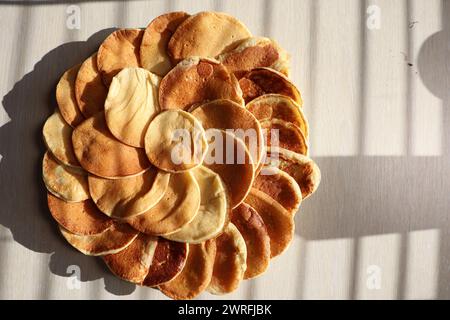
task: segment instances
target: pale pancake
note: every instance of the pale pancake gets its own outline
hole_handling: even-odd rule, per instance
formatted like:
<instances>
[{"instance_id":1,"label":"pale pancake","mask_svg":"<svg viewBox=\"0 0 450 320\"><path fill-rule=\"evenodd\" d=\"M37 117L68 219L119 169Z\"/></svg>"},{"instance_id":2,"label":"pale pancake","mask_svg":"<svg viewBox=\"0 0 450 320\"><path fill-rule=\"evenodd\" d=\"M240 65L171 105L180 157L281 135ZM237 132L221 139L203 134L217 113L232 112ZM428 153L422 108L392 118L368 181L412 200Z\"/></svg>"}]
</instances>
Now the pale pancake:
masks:
<instances>
[{"instance_id":1,"label":"pale pancake","mask_svg":"<svg viewBox=\"0 0 450 320\"><path fill-rule=\"evenodd\" d=\"M285 172L275 167L269 167L262 170L263 174L259 174L254 180L253 187L265 193L283 206L288 211L294 215L299 210L302 200L302 193L298 184L295 179Z\"/></svg>"},{"instance_id":2,"label":"pale pancake","mask_svg":"<svg viewBox=\"0 0 450 320\"><path fill-rule=\"evenodd\" d=\"M93 235L101 233L110 228L113 224L113 220L102 214L91 200L87 200L74 203L69 203L64 201L49 193L48 192L47 197L48 206L51 214L56 221L69 232L79 235Z\"/></svg>"},{"instance_id":3,"label":"pale pancake","mask_svg":"<svg viewBox=\"0 0 450 320\"><path fill-rule=\"evenodd\" d=\"M123 250L117 253L106 255L102 257L104 261L113 274L114 274L120 278L130 282L140 284L144 280L148 273L153 260L154 255L158 242L158 238L140 233L134 241Z\"/></svg>"},{"instance_id":4,"label":"pale pancake","mask_svg":"<svg viewBox=\"0 0 450 320\"><path fill-rule=\"evenodd\" d=\"M158 97L158 90L160 79L157 75L151 73L145 68L124 68L112 80L104 106L105 108L105 116L108 127L113 135L122 142L131 146L143 148L145 140L144 137L150 122L155 115L159 112Z\"/></svg>"},{"instance_id":5,"label":"pale pancake","mask_svg":"<svg viewBox=\"0 0 450 320\"><path fill-rule=\"evenodd\" d=\"M217 61L210 59L196 57L192 57L184 60L179 63L162 79L159 91L159 100L161 109L180 109L187 110L193 105L219 99L226 99L231 100L241 105L244 104L242 93L237 80L233 74L228 72L226 68Z\"/></svg>"},{"instance_id":6,"label":"pale pancake","mask_svg":"<svg viewBox=\"0 0 450 320\"><path fill-rule=\"evenodd\" d=\"M163 76L169 72L172 67L172 63L169 55L167 51L167 47L170 39L180 24L188 18L189 14L182 12L171 12L159 16L152 21L150 23L145 30L140 48L140 58L142 66L148 70L160 76Z\"/></svg>"},{"instance_id":7,"label":"pale pancake","mask_svg":"<svg viewBox=\"0 0 450 320\"><path fill-rule=\"evenodd\" d=\"M86 255L94 256L98 256L117 253L124 249L133 242L138 235L138 232L125 223L115 223L109 228L101 233L93 235L77 235L72 233L60 226L60 230L65 239L76 249Z\"/></svg>"},{"instance_id":8,"label":"pale pancake","mask_svg":"<svg viewBox=\"0 0 450 320\"><path fill-rule=\"evenodd\" d=\"M207 142L204 130L199 121L192 115L182 110L168 110L159 114L150 122L145 139L145 149L148 158L152 164L161 169L170 172L177 172L189 170L198 166L202 163L207 149Z\"/></svg>"},{"instance_id":9,"label":"pale pancake","mask_svg":"<svg viewBox=\"0 0 450 320\"><path fill-rule=\"evenodd\" d=\"M267 148L268 150L275 143L276 146L304 155L308 155L309 146L307 141L300 128L295 125L280 119L272 119L265 121L261 122L261 126L265 133ZM273 134L278 134L276 143L271 139Z\"/></svg>"},{"instance_id":10,"label":"pale pancake","mask_svg":"<svg viewBox=\"0 0 450 320\"><path fill-rule=\"evenodd\" d=\"M300 187L303 200L308 197L317 190L321 180L321 173L319 168L313 160L306 156L301 155L282 148L272 148L267 154L271 156L265 161L270 164L278 167L293 177Z\"/></svg>"},{"instance_id":11,"label":"pale pancake","mask_svg":"<svg viewBox=\"0 0 450 320\"><path fill-rule=\"evenodd\" d=\"M236 103L229 100L216 100L198 106L191 112L201 123L205 130L213 128L223 130L232 129L234 134L244 142L251 155L254 165L258 166L261 161L265 151L264 144L264 139L261 127L259 121L254 117L252 113L247 110Z\"/></svg>"},{"instance_id":12,"label":"pale pancake","mask_svg":"<svg viewBox=\"0 0 450 320\"><path fill-rule=\"evenodd\" d=\"M244 143L231 133L225 131L213 129L207 130L209 145L203 165L215 172L219 175L224 183L229 194L232 208L236 207L244 200L251 188L254 177L254 166L250 155Z\"/></svg>"},{"instance_id":13,"label":"pale pancake","mask_svg":"<svg viewBox=\"0 0 450 320\"><path fill-rule=\"evenodd\" d=\"M87 119L99 112L104 110L104 104L108 91L102 80L100 73L97 66L97 52L83 62L78 72L75 83L75 93L77 102L81 112Z\"/></svg>"},{"instance_id":14,"label":"pale pancake","mask_svg":"<svg viewBox=\"0 0 450 320\"><path fill-rule=\"evenodd\" d=\"M184 243L175 242L159 238L158 242L148 274L142 284L145 286L154 287L170 281L176 277L182 270L186 262L188 254L188 244Z\"/></svg>"},{"instance_id":15,"label":"pale pancake","mask_svg":"<svg viewBox=\"0 0 450 320\"><path fill-rule=\"evenodd\" d=\"M113 136L107 127L103 112L98 114L86 120L75 129L72 136L73 145L77 158L84 169L90 173L101 177L110 178L117 178L140 174L151 166L143 149L135 148L122 143Z\"/></svg>"},{"instance_id":16,"label":"pale pancake","mask_svg":"<svg viewBox=\"0 0 450 320\"><path fill-rule=\"evenodd\" d=\"M286 51L281 48L275 41L268 38L260 37L251 37L240 42L236 48L230 51L221 54L216 58L220 61L227 67L230 72L234 73L238 79L253 69L259 67L268 67L280 72L289 77L289 60L290 58Z\"/></svg>"},{"instance_id":17,"label":"pale pancake","mask_svg":"<svg viewBox=\"0 0 450 320\"><path fill-rule=\"evenodd\" d=\"M215 237L223 230L227 217L228 213L227 192L223 183L219 175L205 167L201 166L192 170L193 175L199 186L201 195L200 206L198 212L192 221L184 226L179 231L163 237L175 241L193 243L199 243Z\"/></svg>"},{"instance_id":18,"label":"pale pancake","mask_svg":"<svg viewBox=\"0 0 450 320\"><path fill-rule=\"evenodd\" d=\"M263 192L253 188L245 200L245 202L256 210L263 220L268 232L270 239L271 258L278 256L285 250L286 250L293 238L295 226L293 215L285 209L277 202Z\"/></svg>"},{"instance_id":19,"label":"pale pancake","mask_svg":"<svg viewBox=\"0 0 450 320\"><path fill-rule=\"evenodd\" d=\"M74 169L64 165L55 160L53 156L47 151L44 156L42 166L42 173L44 182L48 190L54 195L68 202L79 202L90 198L86 174L80 169Z\"/></svg>"},{"instance_id":20,"label":"pale pancake","mask_svg":"<svg viewBox=\"0 0 450 320\"><path fill-rule=\"evenodd\" d=\"M244 279L248 279L253 278L265 272L269 265L271 253L270 244L270 238L264 222L260 215L252 207L245 203L243 203L231 212L231 221L238 229L245 241L247 248L247 256L246 260L247 268L244 275Z\"/></svg>"},{"instance_id":21,"label":"pale pancake","mask_svg":"<svg viewBox=\"0 0 450 320\"><path fill-rule=\"evenodd\" d=\"M80 168L80 165L75 155L74 150L72 144L72 135L73 129L65 122L60 113L56 111L56 112L47 119L44 125L43 129L43 133L44 141L47 147L54 157L63 164L72 167Z\"/></svg>"},{"instance_id":22,"label":"pale pancake","mask_svg":"<svg viewBox=\"0 0 450 320\"><path fill-rule=\"evenodd\" d=\"M239 284L243 279L247 266L246 262L247 252L246 244L243 237L235 226L231 222L221 235L216 240L216 245L217 249L216 254L211 281L208 287L208 291L213 294L220 295L232 292L238 288Z\"/></svg>"},{"instance_id":23,"label":"pale pancake","mask_svg":"<svg viewBox=\"0 0 450 320\"><path fill-rule=\"evenodd\" d=\"M109 35L100 46L98 50L97 65L105 85L109 86L114 76L122 69L128 67L139 67L140 65L139 51L144 31L140 29L120 29Z\"/></svg>"},{"instance_id":24,"label":"pale pancake","mask_svg":"<svg viewBox=\"0 0 450 320\"><path fill-rule=\"evenodd\" d=\"M88 177L89 185L89 189L93 200L102 212L111 217L121 219L132 217L141 214L145 212L157 204L162 198L167 189L170 175L152 167L142 174L121 179L107 179L91 175Z\"/></svg>"},{"instance_id":25,"label":"pale pancake","mask_svg":"<svg viewBox=\"0 0 450 320\"><path fill-rule=\"evenodd\" d=\"M192 56L215 57L223 51L234 47L239 41L251 36L250 31L237 19L225 13L213 12L201 12L186 19L177 29L171 38L168 45L168 49L172 57L178 61Z\"/></svg>"},{"instance_id":26,"label":"pale pancake","mask_svg":"<svg viewBox=\"0 0 450 320\"><path fill-rule=\"evenodd\" d=\"M300 92L296 87L286 76L281 73L269 68L255 68L242 77L239 81L239 84L243 93L243 97L246 104L258 97L263 95L272 93L279 94L292 98L297 104L302 105L302 100Z\"/></svg>"},{"instance_id":27,"label":"pale pancake","mask_svg":"<svg viewBox=\"0 0 450 320\"><path fill-rule=\"evenodd\" d=\"M252 112L259 121L264 121L274 119L280 119L292 123L300 128L306 139L309 137L309 127L308 122L302 110L302 107L289 97L277 94L265 94L253 100L246 106L249 111Z\"/></svg>"},{"instance_id":28,"label":"pale pancake","mask_svg":"<svg viewBox=\"0 0 450 320\"><path fill-rule=\"evenodd\" d=\"M75 127L84 120L84 118L80 110L76 100L75 91L75 83L78 71L80 68L81 64L79 64L66 71L60 79L57 85L56 90L56 100L61 114L64 119L70 126Z\"/></svg>"},{"instance_id":29,"label":"pale pancake","mask_svg":"<svg viewBox=\"0 0 450 320\"><path fill-rule=\"evenodd\" d=\"M160 201L149 210L140 215L127 219L127 222L133 227L143 233L154 235L166 235L177 231L193 220L199 209L200 205L200 191L199 186L191 172L182 172L184 173L171 174L166 192Z\"/></svg>"},{"instance_id":30,"label":"pale pancake","mask_svg":"<svg viewBox=\"0 0 450 320\"><path fill-rule=\"evenodd\" d=\"M200 244L190 244L187 260L181 273L172 280L158 287L162 293L171 298L181 300L193 299L207 288L211 280L216 252L216 247L215 240L212 239Z\"/></svg>"}]
</instances>

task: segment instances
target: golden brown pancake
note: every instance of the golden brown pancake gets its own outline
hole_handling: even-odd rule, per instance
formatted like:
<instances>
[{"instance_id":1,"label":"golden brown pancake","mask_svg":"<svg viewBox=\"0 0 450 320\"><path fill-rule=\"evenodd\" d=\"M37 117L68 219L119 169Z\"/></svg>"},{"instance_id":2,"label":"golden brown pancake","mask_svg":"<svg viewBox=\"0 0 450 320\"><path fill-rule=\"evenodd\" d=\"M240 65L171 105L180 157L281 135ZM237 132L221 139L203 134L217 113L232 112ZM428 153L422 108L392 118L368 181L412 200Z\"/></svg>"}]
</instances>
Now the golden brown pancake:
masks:
<instances>
[{"instance_id":1,"label":"golden brown pancake","mask_svg":"<svg viewBox=\"0 0 450 320\"><path fill-rule=\"evenodd\" d=\"M177 29L171 38L168 44L168 50L172 57L177 61L194 56L209 57L214 58L223 51L234 47L239 41L251 36L249 30L239 21L235 18L224 13L216 12L201 12L186 19Z\"/></svg>"},{"instance_id":2,"label":"golden brown pancake","mask_svg":"<svg viewBox=\"0 0 450 320\"><path fill-rule=\"evenodd\" d=\"M246 106L249 111L252 112L259 121L264 121L274 119L278 119L283 120L299 127L307 140L309 136L309 125L300 105L290 98L279 94L265 94L253 100Z\"/></svg>"},{"instance_id":3,"label":"golden brown pancake","mask_svg":"<svg viewBox=\"0 0 450 320\"><path fill-rule=\"evenodd\" d=\"M169 72L172 67L172 63L167 51L167 47L170 39L180 24L188 18L189 14L182 12L171 12L159 16L150 23L145 30L140 48L140 58L142 66L148 70L160 76L163 76Z\"/></svg>"},{"instance_id":4,"label":"golden brown pancake","mask_svg":"<svg viewBox=\"0 0 450 320\"><path fill-rule=\"evenodd\" d=\"M207 133L210 142L203 165L215 172L220 176L225 185L230 196L231 206L233 208L237 207L245 198L250 190L254 179L254 166L250 154L242 141L232 134L223 130L209 129Z\"/></svg>"},{"instance_id":5,"label":"golden brown pancake","mask_svg":"<svg viewBox=\"0 0 450 320\"><path fill-rule=\"evenodd\" d=\"M94 116L86 120L75 129L72 136L73 145L77 158L84 169L90 173L101 177L110 178L117 178L140 174L151 166L143 149L136 148L123 144L114 137L108 129L105 121L105 117L103 113L99 113Z\"/></svg>"},{"instance_id":6,"label":"golden brown pancake","mask_svg":"<svg viewBox=\"0 0 450 320\"><path fill-rule=\"evenodd\" d=\"M200 190L198 184L190 171L176 174L171 174L168 187L162 199L154 206L149 210L135 217L128 218L127 221L131 226L145 234L156 235L166 235L177 231L194 219L200 207Z\"/></svg>"},{"instance_id":7,"label":"golden brown pancake","mask_svg":"<svg viewBox=\"0 0 450 320\"><path fill-rule=\"evenodd\" d=\"M208 291L213 294L219 295L229 293L237 289L244 276L247 267L246 263L247 249L244 239L237 228L231 222L221 235L216 238L216 254L211 281L208 287Z\"/></svg>"},{"instance_id":8,"label":"golden brown pancake","mask_svg":"<svg viewBox=\"0 0 450 320\"><path fill-rule=\"evenodd\" d=\"M217 61L209 59L196 57L192 57L182 61L173 68L161 81L159 92L159 102L162 110L171 109L180 109L187 110L193 105L218 99L226 99L231 100L243 106L242 93L237 80L233 74L229 73L227 69Z\"/></svg>"},{"instance_id":9,"label":"golden brown pancake","mask_svg":"<svg viewBox=\"0 0 450 320\"><path fill-rule=\"evenodd\" d=\"M227 67L227 69L231 72L239 79L254 68L261 67L268 67L289 76L289 55L273 40L262 37L251 37L241 41L236 48L228 52L223 53L216 58Z\"/></svg>"},{"instance_id":10,"label":"golden brown pancake","mask_svg":"<svg viewBox=\"0 0 450 320\"><path fill-rule=\"evenodd\" d=\"M294 215L298 210L302 200L302 194L299 186L295 179L285 172L275 167L267 167L258 175L256 177L253 184L253 187L265 193L283 206L287 210Z\"/></svg>"},{"instance_id":11,"label":"golden brown pancake","mask_svg":"<svg viewBox=\"0 0 450 320\"><path fill-rule=\"evenodd\" d=\"M167 189L170 175L155 168L151 167L142 174L126 178L118 179L108 179L90 175L88 179L89 183L89 189L93 200L99 209L108 216L120 219L128 218L134 216L144 213L154 206L161 200Z\"/></svg>"},{"instance_id":12,"label":"golden brown pancake","mask_svg":"<svg viewBox=\"0 0 450 320\"><path fill-rule=\"evenodd\" d=\"M67 202L76 202L83 201L90 198L86 173L79 169L75 169L64 165L55 160L48 150L44 155L42 167L43 165L42 173L44 182L49 192Z\"/></svg>"},{"instance_id":13,"label":"golden brown pancake","mask_svg":"<svg viewBox=\"0 0 450 320\"><path fill-rule=\"evenodd\" d=\"M155 115L159 112L158 97L158 90L160 79L157 75L153 74L146 69L132 67L134 68L123 68L113 79L104 105L105 111L105 116L108 127L113 135L120 141L124 143L135 147L144 148L144 137L150 122Z\"/></svg>"},{"instance_id":14,"label":"golden brown pancake","mask_svg":"<svg viewBox=\"0 0 450 320\"><path fill-rule=\"evenodd\" d=\"M236 103L229 100L216 100L200 105L191 112L201 123L205 130L213 128L218 129L225 130L229 129L234 130L234 134L244 142L249 151L255 165L258 166L262 159L264 152L264 139L259 121L246 109Z\"/></svg>"},{"instance_id":15,"label":"golden brown pancake","mask_svg":"<svg viewBox=\"0 0 450 320\"><path fill-rule=\"evenodd\" d=\"M295 226L293 215L285 209L277 202L263 192L253 188L245 200L245 202L256 210L263 220L268 232L270 239L271 258L278 256L285 250L286 250L293 238Z\"/></svg>"},{"instance_id":16,"label":"golden brown pancake","mask_svg":"<svg viewBox=\"0 0 450 320\"><path fill-rule=\"evenodd\" d=\"M134 241L138 234L138 232L125 223L116 222L109 228L101 233L93 235L77 235L68 231L61 226L59 226L61 232L65 239L76 249L86 255L98 256L117 253L124 249Z\"/></svg>"},{"instance_id":17,"label":"golden brown pancake","mask_svg":"<svg viewBox=\"0 0 450 320\"><path fill-rule=\"evenodd\" d=\"M130 282L140 284L144 280L148 273L153 260L158 241L156 237L145 235L141 233L137 237L129 246L117 253L105 255L103 259L111 272L120 278Z\"/></svg>"},{"instance_id":18,"label":"golden brown pancake","mask_svg":"<svg viewBox=\"0 0 450 320\"><path fill-rule=\"evenodd\" d=\"M243 237L247 247L247 259L246 257L247 268L244 275L244 279L248 279L253 278L263 273L268 268L271 254L270 243L270 238L266 227L262 218L252 207L245 203L243 203L233 210L231 216L231 221L237 228Z\"/></svg>"},{"instance_id":19,"label":"golden brown pancake","mask_svg":"<svg viewBox=\"0 0 450 320\"><path fill-rule=\"evenodd\" d=\"M272 163L293 177L300 187L303 200L316 191L320 183L321 177L320 169L314 161L308 157L298 154L282 148L272 148L268 153L269 159L266 159L266 162Z\"/></svg>"},{"instance_id":20,"label":"golden brown pancake","mask_svg":"<svg viewBox=\"0 0 450 320\"><path fill-rule=\"evenodd\" d=\"M162 170L175 173L192 169L199 166L202 162L206 153L207 147L207 142L204 130L199 121L189 113L181 110L167 110L157 115L151 122L148 128L145 138L145 150L148 158L153 165Z\"/></svg>"},{"instance_id":21,"label":"golden brown pancake","mask_svg":"<svg viewBox=\"0 0 450 320\"><path fill-rule=\"evenodd\" d=\"M175 242L161 238L159 238L158 242L148 274L142 284L145 286L154 287L170 281L176 277L182 270L186 262L188 254L188 244L184 243Z\"/></svg>"},{"instance_id":22,"label":"golden brown pancake","mask_svg":"<svg viewBox=\"0 0 450 320\"><path fill-rule=\"evenodd\" d=\"M75 93L75 82L77 75L78 71L80 68L81 64L78 64L65 72L59 81L56 88L56 98L59 109L61 115L64 119L70 126L75 127L84 120L84 118L77 104Z\"/></svg>"},{"instance_id":23,"label":"golden brown pancake","mask_svg":"<svg viewBox=\"0 0 450 320\"><path fill-rule=\"evenodd\" d=\"M75 155L74 150L72 144L72 135L73 129L67 124L58 111L55 111L46 121L43 128L43 133L44 141L47 147L52 154L57 160L63 164L71 167L80 168L80 165Z\"/></svg>"},{"instance_id":24,"label":"golden brown pancake","mask_svg":"<svg viewBox=\"0 0 450 320\"><path fill-rule=\"evenodd\" d=\"M97 65L105 85L109 87L113 77L122 69L126 67L139 67L140 65L139 51L144 31L140 29L120 29L109 35L99 47L97 59Z\"/></svg>"},{"instance_id":25,"label":"golden brown pancake","mask_svg":"<svg viewBox=\"0 0 450 320\"><path fill-rule=\"evenodd\" d=\"M92 116L99 112L104 110L104 104L108 91L102 80L100 73L97 66L97 52L83 62L76 77L75 86L75 94L77 103L82 114L87 118Z\"/></svg>"},{"instance_id":26,"label":"golden brown pancake","mask_svg":"<svg viewBox=\"0 0 450 320\"><path fill-rule=\"evenodd\" d=\"M227 221L227 217L229 212L229 206L227 192L224 184L218 174L203 166L201 166L192 170L193 175L199 186L201 196L200 207L197 214L191 222L185 225L179 231L163 237L175 241L193 243L200 243L215 237L222 231Z\"/></svg>"},{"instance_id":27,"label":"golden brown pancake","mask_svg":"<svg viewBox=\"0 0 450 320\"><path fill-rule=\"evenodd\" d=\"M308 149L309 149L307 141L300 128L295 125L285 121L277 119L273 119L261 122L261 127L265 132L267 148L268 150L273 145L278 146L285 149L304 155L308 155ZM275 143L272 138L272 135L277 135L277 139Z\"/></svg>"},{"instance_id":28,"label":"golden brown pancake","mask_svg":"<svg viewBox=\"0 0 450 320\"><path fill-rule=\"evenodd\" d=\"M160 286L159 287L162 293L173 299L182 300L193 299L206 289L211 280L213 269L216 252L216 247L215 240L212 239L200 244L190 244L187 260L181 273L172 280Z\"/></svg>"},{"instance_id":29,"label":"golden brown pancake","mask_svg":"<svg viewBox=\"0 0 450 320\"><path fill-rule=\"evenodd\" d=\"M300 92L292 82L283 74L269 68L256 68L246 74L239 80L239 84L243 93L243 97L246 104L258 97L263 95L272 93L279 94L292 98L297 104L302 105L302 100Z\"/></svg>"},{"instance_id":30,"label":"golden brown pancake","mask_svg":"<svg viewBox=\"0 0 450 320\"><path fill-rule=\"evenodd\" d=\"M79 235L92 235L102 233L111 227L113 223L112 219L109 218L100 212L92 201L93 200L87 200L79 202L69 203L62 200L49 193L48 192L47 197L49 210L53 217L58 223L60 225L70 232Z\"/></svg>"}]
</instances>

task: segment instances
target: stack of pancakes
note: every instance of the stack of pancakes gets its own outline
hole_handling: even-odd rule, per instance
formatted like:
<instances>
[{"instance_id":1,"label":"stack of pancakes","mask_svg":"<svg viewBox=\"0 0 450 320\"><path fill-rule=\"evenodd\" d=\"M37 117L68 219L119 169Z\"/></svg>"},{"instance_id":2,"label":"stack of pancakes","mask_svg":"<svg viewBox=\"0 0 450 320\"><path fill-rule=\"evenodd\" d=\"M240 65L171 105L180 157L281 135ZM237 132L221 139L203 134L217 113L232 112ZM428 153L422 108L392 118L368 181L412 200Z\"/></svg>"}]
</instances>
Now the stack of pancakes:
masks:
<instances>
[{"instance_id":1,"label":"stack of pancakes","mask_svg":"<svg viewBox=\"0 0 450 320\"><path fill-rule=\"evenodd\" d=\"M182 12L172 12L155 18L146 29L120 29L108 36L94 54L62 75L56 90L58 109L48 118L42 130L48 150L43 158L43 178L48 191L48 206L63 236L74 248L87 255L100 256L112 272L122 279L141 285L156 288L173 299L192 299L205 290L215 294L224 294L234 291L242 280L260 276L268 267L270 260L285 251L294 235L294 217L303 201L317 189L320 181L320 170L308 156L308 124L303 112L300 92L289 79L289 56L274 40L253 36L241 22L225 13L203 12L193 15ZM173 136L179 129L188 134L184 144L174 143ZM227 141L219 151L213 141ZM252 132L254 139L238 132ZM277 132L276 137L266 132Z\"/></svg>"}]
</instances>

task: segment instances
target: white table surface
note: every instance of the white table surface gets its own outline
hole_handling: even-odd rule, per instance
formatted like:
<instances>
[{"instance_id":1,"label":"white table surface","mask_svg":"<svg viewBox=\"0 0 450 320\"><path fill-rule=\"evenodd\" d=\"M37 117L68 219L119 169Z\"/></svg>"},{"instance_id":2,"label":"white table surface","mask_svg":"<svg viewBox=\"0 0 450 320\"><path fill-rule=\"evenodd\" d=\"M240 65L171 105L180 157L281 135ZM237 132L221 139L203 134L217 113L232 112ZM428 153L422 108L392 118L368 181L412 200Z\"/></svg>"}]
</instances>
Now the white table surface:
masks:
<instances>
[{"instance_id":1,"label":"white table surface","mask_svg":"<svg viewBox=\"0 0 450 320\"><path fill-rule=\"evenodd\" d=\"M322 184L317 193L305 202L296 218L295 240L287 252L273 261L267 273L255 280L243 283L236 292L224 297L234 299L283 299L450 298L450 125L450 2L435 0L229 0L225 1L181 0L175 1L152 0L148 1L78 1L81 17L80 30L66 28L68 2L62 1L50 4L40 1L25 5L12 1L0 1L0 145L0 277L0 299L152 299L165 297L157 291L128 284L112 276L100 259L83 256L68 246L57 232L46 207L45 190L40 178L40 162L44 151L40 131L44 121L55 107L54 87L61 72L90 54L113 27L144 27L156 16L167 11L182 10L192 13L205 10L225 11L241 19L254 34L273 37L292 54L292 77L302 91L311 128L311 150L322 171ZM379 29L367 28L366 19L375 17L373 12L380 17ZM75 288L71 269L80 267L81 284ZM217 298L206 293L200 299Z\"/></svg>"}]
</instances>

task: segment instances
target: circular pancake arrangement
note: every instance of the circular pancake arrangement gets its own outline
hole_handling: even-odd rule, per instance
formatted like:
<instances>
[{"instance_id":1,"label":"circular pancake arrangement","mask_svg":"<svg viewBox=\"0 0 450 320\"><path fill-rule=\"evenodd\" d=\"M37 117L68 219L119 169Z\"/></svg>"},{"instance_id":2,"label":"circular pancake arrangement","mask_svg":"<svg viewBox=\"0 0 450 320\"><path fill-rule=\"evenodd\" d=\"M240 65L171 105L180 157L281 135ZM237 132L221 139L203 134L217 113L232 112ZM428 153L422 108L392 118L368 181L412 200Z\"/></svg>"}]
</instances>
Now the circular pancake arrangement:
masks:
<instances>
[{"instance_id":1,"label":"circular pancake arrangement","mask_svg":"<svg viewBox=\"0 0 450 320\"><path fill-rule=\"evenodd\" d=\"M133 284L155 289L174 299L192 299L205 292L220 296L237 290L241 282L261 275L270 268L270 260L286 251L294 236L295 218L304 200L312 195L320 185L321 175L318 165L310 158L309 129L300 92L290 78L290 56L275 40L252 35L244 24L230 15L219 12L202 12L194 14L179 11L164 14L153 19L145 29L119 29L110 34L93 54L63 73L56 87L56 110L43 124L43 137L47 150L42 159L42 176L46 189L49 210L62 235L73 248L86 255L99 256L114 275Z\"/></svg>"}]
</instances>

